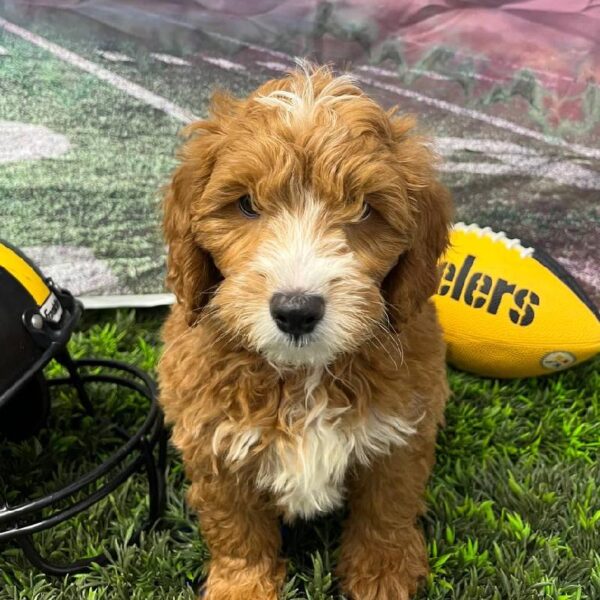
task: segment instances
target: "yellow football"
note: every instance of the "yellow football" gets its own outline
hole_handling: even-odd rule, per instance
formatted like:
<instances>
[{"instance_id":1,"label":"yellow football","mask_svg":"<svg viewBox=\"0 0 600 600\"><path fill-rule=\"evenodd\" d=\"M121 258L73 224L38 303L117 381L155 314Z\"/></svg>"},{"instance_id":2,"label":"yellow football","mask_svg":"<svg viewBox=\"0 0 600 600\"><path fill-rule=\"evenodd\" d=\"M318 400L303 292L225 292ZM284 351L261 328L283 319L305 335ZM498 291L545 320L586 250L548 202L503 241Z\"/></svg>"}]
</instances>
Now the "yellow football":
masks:
<instances>
[{"instance_id":1,"label":"yellow football","mask_svg":"<svg viewBox=\"0 0 600 600\"><path fill-rule=\"evenodd\" d=\"M448 349L448 361L458 368L485 376L507 378L543 375L561 370L591 358L600 351L600 323L598 310L573 279L559 264L540 251L523 246L518 239L510 239L502 232L493 232L490 228L456 223L450 237L450 246L442 260L442 275L438 292L434 297Z\"/></svg>"}]
</instances>

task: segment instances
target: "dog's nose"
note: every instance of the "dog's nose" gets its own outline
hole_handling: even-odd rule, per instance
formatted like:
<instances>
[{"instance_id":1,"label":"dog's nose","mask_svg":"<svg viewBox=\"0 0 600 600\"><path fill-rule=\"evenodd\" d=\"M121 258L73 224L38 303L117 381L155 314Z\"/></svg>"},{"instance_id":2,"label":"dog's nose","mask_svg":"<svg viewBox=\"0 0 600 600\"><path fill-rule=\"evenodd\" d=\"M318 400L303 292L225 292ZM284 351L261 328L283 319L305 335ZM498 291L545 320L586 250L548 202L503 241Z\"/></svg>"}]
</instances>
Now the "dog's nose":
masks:
<instances>
[{"instance_id":1,"label":"dog's nose","mask_svg":"<svg viewBox=\"0 0 600 600\"><path fill-rule=\"evenodd\" d=\"M275 293L270 300L270 312L278 327L282 331L296 337L310 333L314 330L318 322L322 319L325 309L325 303L323 297L318 295Z\"/></svg>"}]
</instances>

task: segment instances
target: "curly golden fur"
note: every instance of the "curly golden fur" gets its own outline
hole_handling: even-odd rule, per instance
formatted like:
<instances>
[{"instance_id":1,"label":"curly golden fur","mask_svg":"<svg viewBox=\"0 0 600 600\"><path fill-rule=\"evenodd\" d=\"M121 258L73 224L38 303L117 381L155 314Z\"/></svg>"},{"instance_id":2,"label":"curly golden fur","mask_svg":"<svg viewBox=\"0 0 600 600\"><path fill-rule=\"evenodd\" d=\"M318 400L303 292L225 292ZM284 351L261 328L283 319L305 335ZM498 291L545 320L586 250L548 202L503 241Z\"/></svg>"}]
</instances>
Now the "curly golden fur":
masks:
<instances>
[{"instance_id":1,"label":"curly golden fur","mask_svg":"<svg viewBox=\"0 0 600 600\"><path fill-rule=\"evenodd\" d=\"M211 555L205 600L275 600L286 574L280 554L280 519L310 518L348 502L349 512L342 539L339 573L344 591L354 600L400 600L409 598L427 571L426 547L416 519L424 509L423 493L434 459L435 440L448 393L443 344L431 301L438 279L437 261L446 246L450 212L449 194L437 181L428 141L416 135L414 120L387 112L365 95L349 76L334 77L329 69L303 66L282 79L269 81L243 101L216 94L209 119L192 124L164 202L164 231L168 247L168 283L178 299L163 330L165 349L160 365L161 402L191 483L187 501L197 512ZM291 291L324 298L324 314L312 332L293 337L279 328L269 309L272 294ZM252 210L239 210L240 197Z\"/></svg>"}]
</instances>

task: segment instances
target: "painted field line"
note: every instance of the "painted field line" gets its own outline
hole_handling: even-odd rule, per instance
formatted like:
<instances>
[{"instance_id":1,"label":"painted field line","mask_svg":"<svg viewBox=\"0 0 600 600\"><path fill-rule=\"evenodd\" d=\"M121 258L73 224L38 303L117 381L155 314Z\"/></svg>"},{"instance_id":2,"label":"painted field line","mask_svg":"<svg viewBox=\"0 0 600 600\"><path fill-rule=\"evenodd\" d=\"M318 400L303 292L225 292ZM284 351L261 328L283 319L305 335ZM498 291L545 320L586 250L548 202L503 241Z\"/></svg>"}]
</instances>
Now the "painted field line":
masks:
<instances>
[{"instance_id":1,"label":"painted field line","mask_svg":"<svg viewBox=\"0 0 600 600\"><path fill-rule=\"evenodd\" d=\"M354 76L363 83L403 96L457 115L480 121L500 129L506 130L516 134L538 140L549 145L568 149L577 154L591 158L600 159L600 149L585 146L568 142L559 138L550 136L521 126L503 118L490 115L471 109L466 108L395 85L386 83L355 73Z\"/></svg>"},{"instance_id":2,"label":"painted field line","mask_svg":"<svg viewBox=\"0 0 600 600\"><path fill-rule=\"evenodd\" d=\"M120 63L135 63L134 59L122 53L118 52L109 51L97 49L99 50L94 51L102 58L111 62Z\"/></svg>"},{"instance_id":3,"label":"painted field line","mask_svg":"<svg viewBox=\"0 0 600 600\"><path fill-rule=\"evenodd\" d=\"M178 66L191 66L190 62L180 57L164 53L151 53L150 56L155 59L166 64Z\"/></svg>"},{"instance_id":4,"label":"painted field line","mask_svg":"<svg viewBox=\"0 0 600 600\"><path fill-rule=\"evenodd\" d=\"M205 54L201 55L201 59L206 62L227 71L236 71L240 72L246 70L246 68L243 64L236 63L227 59L218 57L212 57Z\"/></svg>"},{"instance_id":5,"label":"painted field line","mask_svg":"<svg viewBox=\"0 0 600 600\"><path fill-rule=\"evenodd\" d=\"M258 60L254 63L268 69L277 71L282 72L288 72L292 67L283 63L279 62L269 61L258 61Z\"/></svg>"},{"instance_id":6,"label":"painted field line","mask_svg":"<svg viewBox=\"0 0 600 600\"><path fill-rule=\"evenodd\" d=\"M167 114L184 123L188 123L198 118L193 113L131 81L112 72L42 37L16 25L0 17L0 27L9 32L49 52L60 59L84 71L93 75L134 98Z\"/></svg>"}]
</instances>

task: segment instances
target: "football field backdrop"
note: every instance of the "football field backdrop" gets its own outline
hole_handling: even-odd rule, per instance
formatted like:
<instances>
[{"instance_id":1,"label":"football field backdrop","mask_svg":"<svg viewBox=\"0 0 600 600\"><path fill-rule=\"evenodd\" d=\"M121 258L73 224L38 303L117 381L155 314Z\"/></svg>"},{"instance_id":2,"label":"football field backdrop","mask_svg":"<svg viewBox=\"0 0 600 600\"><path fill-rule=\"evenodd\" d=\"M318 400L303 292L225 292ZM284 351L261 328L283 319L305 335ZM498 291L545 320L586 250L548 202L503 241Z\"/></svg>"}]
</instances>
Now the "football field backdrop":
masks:
<instances>
[{"instance_id":1,"label":"football field backdrop","mask_svg":"<svg viewBox=\"0 0 600 600\"><path fill-rule=\"evenodd\" d=\"M473 10L430 12L400 15L393 2L380 2L376 14L367 2L270 1L197 3L192 0L165 3L142 1L67 3L58 8L51 3L0 2L0 237L26 250L55 281L87 299L88 306L164 302L164 246L160 236L159 193L174 165L179 129L193 118L205 116L211 92L220 86L239 96L293 67L295 55L307 56L353 73L367 92L386 106L398 105L401 112L416 113L441 153L443 177L454 193L458 220L486 225L543 248L569 269L596 301L600 298L600 257L598 250L600 211L600 19L598 14L566 14L558 26L545 14L491 10L479 18Z\"/></svg>"}]
</instances>

